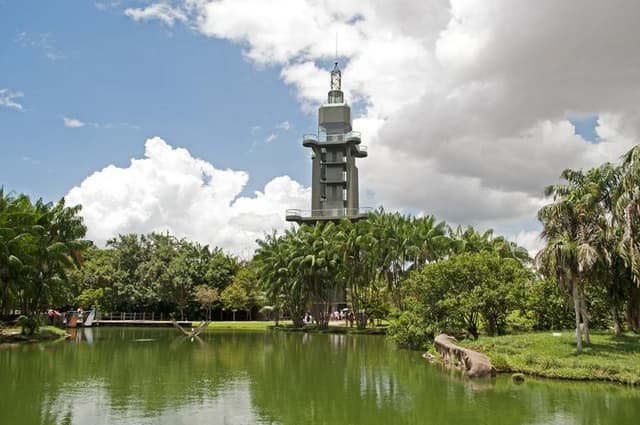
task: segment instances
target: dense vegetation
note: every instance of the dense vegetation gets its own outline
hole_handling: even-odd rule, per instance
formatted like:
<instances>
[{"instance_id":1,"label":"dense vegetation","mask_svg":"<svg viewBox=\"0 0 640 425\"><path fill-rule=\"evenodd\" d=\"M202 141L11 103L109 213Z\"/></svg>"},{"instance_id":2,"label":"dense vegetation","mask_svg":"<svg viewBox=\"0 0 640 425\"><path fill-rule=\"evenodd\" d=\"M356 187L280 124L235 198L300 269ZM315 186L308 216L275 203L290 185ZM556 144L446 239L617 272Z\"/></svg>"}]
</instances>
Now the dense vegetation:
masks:
<instances>
[{"instance_id":1,"label":"dense vegetation","mask_svg":"<svg viewBox=\"0 0 640 425\"><path fill-rule=\"evenodd\" d=\"M71 297L71 289L69 285L69 271L82 263L82 253L89 244L83 240L86 229L78 215L80 206L67 207L62 199L56 204L39 201L32 203L26 195L17 196L6 194L0 187L0 314L5 314L12 310L17 309L27 314L38 312L54 303L63 303Z\"/></svg>"},{"instance_id":2,"label":"dense vegetation","mask_svg":"<svg viewBox=\"0 0 640 425\"><path fill-rule=\"evenodd\" d=\"M499 258L510 258L519 270L524 271L529 258L526 251L501 237L494 237L491 231L482 234L470 227L453 230L444 222L437 222L433 216L421 217L409 217L377 211L364 220L353 223L345 219L338 224L331 222L289 230L280 236L271 235L259 243L254 262L270 303L288 314L296 325L301 325L302 313L311 306L311 314L318 319L319 326L325 326L332 306L342 303L354 312L358 327L364 327L372 319L385 317L391 312L405 320L415 312L416 303L407 280L413 271L419 272L428 266L465 253L487 252ZM406 332L396 327L399 332Z\"/></svg>"},{"instance_id":3,"label":"dense vegetation","mask_svg":"<svg viewBox=\"0 0 640 425\"><path fill-rule=\"evenodd\" d=\"M78 214L80 207L66 207L62 201L54 205L0 192L0 313L16 309L35 314L52 305L98 306L104 311L154 311L193 319L217 317L236 320L236 311L249 320L260 310L276 320L286 315L299 327L306 312L310 312L319 327L327 327L331 313L336 309L349 311L360 329L382 318L391 318L390 335L400 346L421 347L438 332L477 337L481 331L493 336L515 331L573 328L584 331L585 343L589 344L589 329L612 326L618 336L626 324L631 330L640 330L640 147L635 147L617 165L609 164L587 171L564 170L562 183L545 189L552 201L539 211L545 245L533 263L524 249L490 231L482 233L469 226L453 228L432 216L413 217L377 210L364 220L293 227L282 234L265 235L251 260L243 262L225 252L165 234L119 235L102 249L82 240L86 231ZM582 349L582 332L575 332L578 352Z\"/></svg>"},{"instance_id":4,"label":"dense vegetation","mask_svg":"<svg viewBox=\"0 0 640 425\"><path fill-rule=\"evenodd\" d=\"M621 313L626 312L627 323L634 330L640 329L640 218L640 146L636 146L625 155L619 165L607 163L587 171L566 170L562 173L563 183L547 187L545 193L553 198L553 202L540 209L538 216L543 226L542 234L546 241L546 245L537 256L537 264L545 275L554 277L557 283L571 295L574 310L577 350L582 351L582 332L586 344L590 343L589 329L592 314L589 310L589 299L600 293L606 308L610 311L614 332L618 335L622 333Z\"/></svg>"},{"instance_id":5,"label":"dense vegetation","mask_svg":"<svg viewBox=\"0 0 640 425\"><path fill-rule=\"evenodd\" d=\"M104 311L119 311L164 313L167 319L172 313L178 319L203 317L210 320L215 313L222 314L224 309L232 313L234 318L237 310L248 312L263 304L255 276L247 264L243 264L236 258L226 254L219 248L211 248L166 234L153 233L148 235L122 235L108 242L105 249L89 248L86 253L86 260L82 268L71 274L71 285L77 295L74 301L78 306L97 306Z\"/></svg>"}]
</instances>

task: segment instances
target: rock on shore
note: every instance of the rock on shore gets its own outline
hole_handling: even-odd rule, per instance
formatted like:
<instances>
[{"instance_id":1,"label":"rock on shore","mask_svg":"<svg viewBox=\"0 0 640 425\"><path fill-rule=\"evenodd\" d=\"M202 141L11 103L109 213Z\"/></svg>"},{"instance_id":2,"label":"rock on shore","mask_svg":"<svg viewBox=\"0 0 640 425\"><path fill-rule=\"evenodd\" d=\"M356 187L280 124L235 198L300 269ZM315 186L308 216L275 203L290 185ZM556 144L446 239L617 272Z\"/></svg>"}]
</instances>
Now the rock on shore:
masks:
<instances>
[{"instance_id":1,"label":"rock on shore","mask_svg":"<svg viewBox=\"0 0 640 425\"><path fill-rule=\"evenodd\" d=\"M434 343L436 351L441 354L444 363L450 367L460 367L468 377L494 377L496 374L496 369L492 365L488 357L481 353L455 345L456 339L446 334L440 334L435 338Z\"/></svg>"}]
</instances>

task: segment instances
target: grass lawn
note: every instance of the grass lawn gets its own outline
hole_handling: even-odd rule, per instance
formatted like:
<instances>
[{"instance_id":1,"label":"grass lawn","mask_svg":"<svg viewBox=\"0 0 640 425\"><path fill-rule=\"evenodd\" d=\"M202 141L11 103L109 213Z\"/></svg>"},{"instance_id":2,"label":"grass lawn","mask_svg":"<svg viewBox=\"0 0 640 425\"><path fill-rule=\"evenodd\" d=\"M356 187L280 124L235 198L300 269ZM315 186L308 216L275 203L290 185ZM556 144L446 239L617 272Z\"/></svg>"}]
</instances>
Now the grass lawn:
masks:
<instances>
[{"instance_id":1,"label":"grass lawn","mask_svg":"<svg viewBox=\"0 0 640 425\"><path fill-rule=\"evenodd\" d=\"M8 341L36 341L53 340L65 337L66 335L65 330L52 326L41 326L37 334L27 337L20 335L21 327L9 328L2 329L3 337L0 337L0 342L4 339Z\"/></svg>"},{"instance_id":2,"label":"grass lawn","mask_svg":"<svg viewBox=\"0 0 640 425\"><path fill-rule=\"evenodd\" d=\"M291 320L279 321L279 327L275 328L275 321L217 321L211 322L207 328L207 331L226 330L251 331L265 331L275 329L284 331L301 332L339 333L360 334L382 334L386 332L386 328L382 327L376 328L368 328L360 330L355 327L335 326L331 325L328 329L318 331L315 325L306 325L302 328L293 328ZM197 327L201 322L192 322L192 327Z\"/></svg>"},{"instance_id":3,"label":"grass lawn","mask_svg":"<svg viewBox=\"0 0 640 425\"><path fill-rule=\"evenodd\" d=\"M207 331L224 330L230 330L263 331L268 330L276 325L274 321L212 321L207 328ZM280 321L279 323L283 325L290 325L291 321ZM202 322L193 322L192 326L196 327Z\"/></svg>"},{"instance_id":4,"label":"grass lawn","mask_svg":"<svg viewBox=\"0 0 640 425\"><path fill-rule=\"evenodd\" d=\"M552 332L544 332L494 337L481 336L477 341L469 340L462 341L459 345L485 353L491 360L495 368L501 372L521 372L527 374L555 378L582 380L606 380L636 385L640 385L640 335L629 333L617 338L611 332L591 331L591 346L584 345L582 354L577 355L575 347L575 337L573 331L563 331L560 336L553 336Z\"/></svg>"}]
</instances>

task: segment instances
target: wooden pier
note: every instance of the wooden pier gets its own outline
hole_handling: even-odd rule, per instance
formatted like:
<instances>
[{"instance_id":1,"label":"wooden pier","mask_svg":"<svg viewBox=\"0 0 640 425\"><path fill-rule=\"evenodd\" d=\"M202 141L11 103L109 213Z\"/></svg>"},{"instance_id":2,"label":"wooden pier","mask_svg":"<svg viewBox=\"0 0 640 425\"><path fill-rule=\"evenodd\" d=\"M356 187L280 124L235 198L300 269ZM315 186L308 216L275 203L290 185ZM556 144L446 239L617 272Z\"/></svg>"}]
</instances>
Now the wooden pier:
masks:
<instances>
[{"instance_id":1,"label":"wooden pier","mask_svg":"<svg viewBox=\"0 0 640 425\"><path fill-rule=\"evenodd\" d=\"M155 313L137 312L116 312L106 313L98 312L96 319L92 322L97 326L118 326L123 327L127 326L132 327L172 327L174 322L164 315ZM176 321L181 327L188 328L192 328L192 321Z\"/></svg>"},{"instance_id":2,"label":"wooden pier","mask_svg":"<svg viewBox=\"0 0 640 425\"><path fill-rule=\"evenodd\" d=\"M168 320L95 320L94 323L95 326L115 326L126 327L124 326L133 327L170 327L174 326L172 321ZM176 321L180 326L184 328L192 328L192 321Z\"/></svg>"}]
</instances>

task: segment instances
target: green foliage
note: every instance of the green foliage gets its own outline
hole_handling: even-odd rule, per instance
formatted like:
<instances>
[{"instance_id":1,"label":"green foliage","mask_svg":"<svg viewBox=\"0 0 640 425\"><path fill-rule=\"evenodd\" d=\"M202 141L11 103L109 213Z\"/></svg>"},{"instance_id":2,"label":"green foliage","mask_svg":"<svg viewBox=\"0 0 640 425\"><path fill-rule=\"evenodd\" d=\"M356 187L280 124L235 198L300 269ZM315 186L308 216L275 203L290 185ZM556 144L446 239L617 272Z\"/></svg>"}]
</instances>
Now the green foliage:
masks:
<instances>
[{"instance_id":1,"label":"green foliage","mask_svg":"<svg viewBox=\"0 0 640 425\"><path fill-rule=\"evenodd\" d=\"M388 330L388 335L399 347L416 350L424 350L427 348L429 341L433 339L435 332L431 323L425 322L424 318L417 313L415 309L409 309L398 314L390 323Z\"/></svg>"},{"instance_id":2,"label":"green foliage","mask_svg":"<svg viewBox=\"0 0 640 425\"><path fill-rule=\"evenodd\" d=\"M587 171L566 169L561 174L563 183L546 187L545 194L552 197L552 201L540 209L538 217L543 226L542 235L546 243L536 259L543 273L548 277L553 277L560 286L571 292L574 312L574 329L584 328L584 344L590 344L589 325L605 326L605 312L610 313L616 334L621 334L620 311L626 308L628 323L634 329L640 328L640 299L634 296L634 286L631 282L640 282L640 146L635 146L625 155L620 166L607 163ZM576 334L576 348L579 353L583 347L582 331Z\"/></svg>"},{"instance_id":3,"label":"green foliage","mask_svg":"<svg viewBox=\"0 0 640 425\"><path fill-rule=\"evenodd\" d=\"M506 318L506 323L509 330L516 332L525 332L530 331L534 329L535 321L534 317L532 312L524 312L518 309L510 311Z\"/></svg>"},{"instance_id":4,"label":"green foliage","mask_svg":"<svg viewBox=\"0 0 640 425\"><path fill-rule=\"evenodd\" d=\"M85 262L82 269L74 274L75 290L79 302L88 297L102 294L101 298L96 300L104 310L117 311L151 311L171 313L182 320L187 313L198 318L204 308L206 316L209 320L216 303L208 301L209 295L197 294L196 288L208 288L218 294L231 283L239 269L238 261L235 257L227 255L217 247L213 249L166 234L153 233L148 235L122 235L109 241L106 249L92 249L87 252Z\"/></svg>"},{"instance_id":5,"label":"green foliage","mask_svg":"<svg viewBox=\"0 0 640 425\"><path fill-rule=\"evenodd\" d=\"M26 336L30 336L35 335L38 331L41 324L39 317L36 313L36 315L23 315L19 316L16 322L22 329L22 334Z\"/></svg>"},{"instance_id":6,"label":"green foliage","mask_svg":"<svg viewBox=\"0 0 640 425\"><path fill-rule=\"evenodd\" d=\"M220 297L217 290L213 288L206 285L200 285L195 287L194 296L198 303L200 303L201 307L207 311L207 320L211 320L211 311L213 307L218 301Z\"/></svg>"},{"instance_id":7,"label":"green foliage","mask_svg":"<svg viewBox=\"0 0 640 425\"><path fill-rule=\"evenodd\" d=\"M573 330L554 334L547 332L535 332L524 334L482 338L477 341L462 341L461 345L480 351L487 355L498 370L503 371L521 372L527 374L557 378L587 380L598 379L638 385L640 381L640 336L626 333L617 338L606 331L596 331L592 333L593 345L585 346L582 355L577 357L572 342L575 336Z\"/></svg>"},{"instance_id":8,"label":"green foliage","mask_svg":"<svg viewBox=\"0 0 640 425\"><path fill-rule=\"evenodd\" d=\"M526 295L526 316L532 320L530 329L526 328L522 330L559 330L574 327L574 313L570 303L569 295L566 289L562 289L553 278L548 279L539 279L533 280L527 288Z\"/></svg>"},{"instance_id":9,"label":"green foliage","mask_svg":"<svg viewBox=\"0 0 640 425\"><path fill-rule=\"evenodd\" d=\"M459 228L454 232L443 222L437 222L433 216L413 217L391 214L379 210L369 215L368 219L356 222L344 220L337 224L330 222L290 229L282 235L272 234L258 241L259 246L254 261L267 301L276 311L285 310L297 326L301 326L303 313L311 308L312 315L325 325L332 304L342 300L342 294L346 294L349 310L356 313L357 327L365 327L373 318L382 319L393 307L401 312L406 311L409 303L408 278L411 272L439 262L449 257L471 252L490 253L497 258L511 262L515 268L503 267L504 279L516 279L505 275L516 270L522 270L522 266L530 261L526 251L501 237L494 237L492 230L481 234L471 227ZM503 304L486 296L482 301L488 330L493 333L504 332L504 320ZM501 285L491 285L488 281L483 288L500 300ZM442 302L454 302L450 298ZM479 324L475 316L475 328ZM470 301L460 297L461 302Z\"/></svg>"},{"instance_id":10,"label":"green foliage","mask_svg":"<svg viewBox=\"0 0 640 425\"><path fill-rule=\"evenodd\" d=\"M105 297L105 293L108 294L111 290L111 288L97 288L96 289L88 288L84 289L75 299L75 304L79 306L83 306L87 308L91 308L100 306Z\"/></svg>"},{"instance_id":11,"label":"green foliage","mask_svg":"<svg viewBox=\"0 0 640 425\"><path fill-rule=\"evenodd\" d=\"M220 298L225 308L233 312L233 320L235 320L235 312L238 310L244 310L248 308L248 304L249 298L246 291L242 285L237 281L235 281L230 285L226 288L223 291L220 295Z\"/></svg>"},{"instance_id":12,"label":"green foliage","mask_svg":"<svg viewBox=\"0 0 640 425\"><path fill-rule=\"evenodd\" d=\"M507 316L523 296L525 285L531 276L521 263L510 258L502 258L495 253L485 251L477 253L467 253L453 256L449 259L430 264L412 274L406 283L407 312L400 315L399 321L391 327L390 332L394 339L398 339L397 332L402 332L402 328L408 325L419 329L411 332L411 337L425 335L431 338L441 332L457 335L468 333L477 339L481 322L488 334L503 334L506 330Z\"/></svg>"},{"instance_id":13,"label":"green foliage","mask_svg":"<svg viewBox=\"0 0 640 425\"><path fill-rule=\"evenodd\" d=\"M69 299L70 287L69 271L82 263L83 258L82 254L89 244L83 240L86 230L79 215L81 206L67 207L63 199L56 203L46 203L40 199L34 203L25 195L4 194L4 190L0 187L0 315L12 309L18 309L29 314L40 311L53 303L58 303Z\"/></svg>"}]
</instances>

